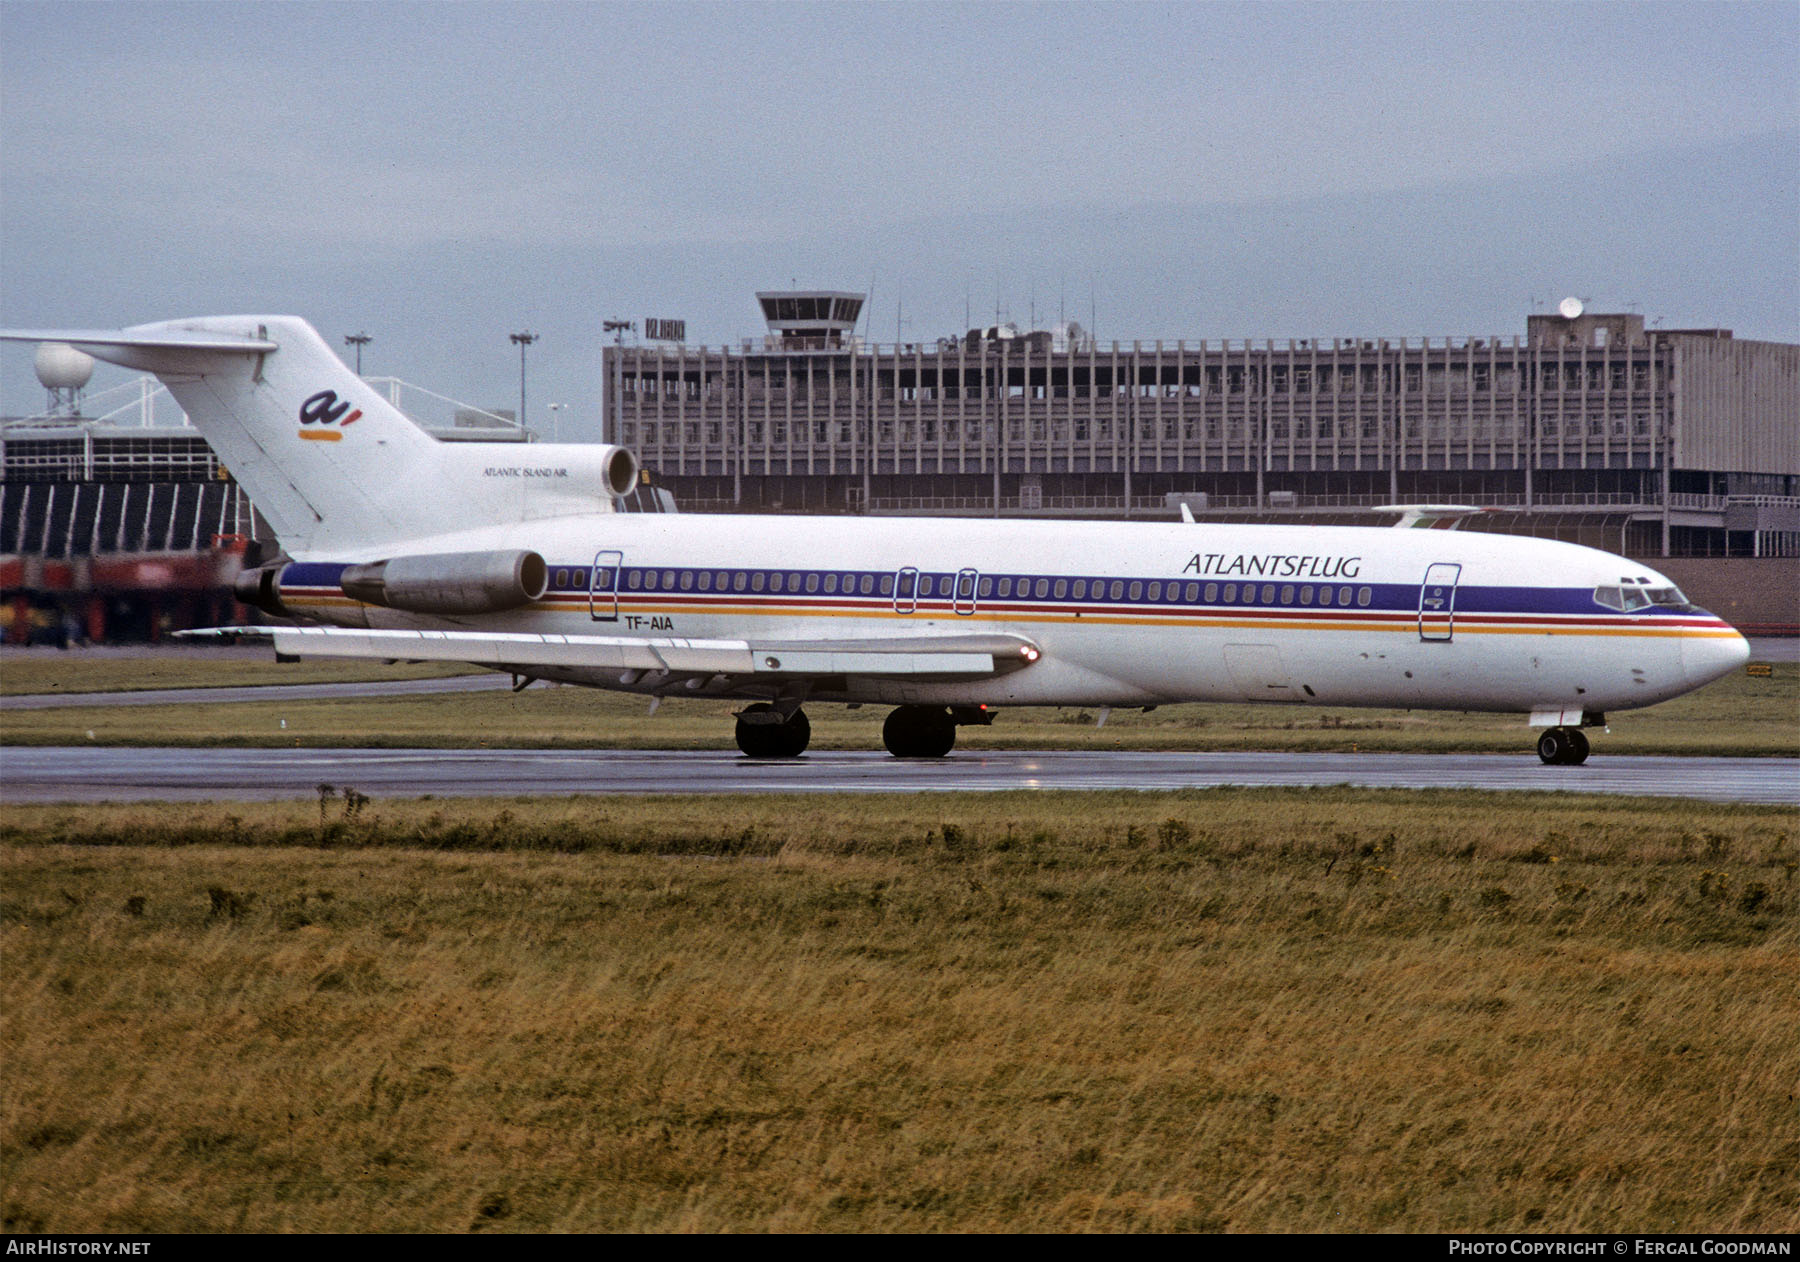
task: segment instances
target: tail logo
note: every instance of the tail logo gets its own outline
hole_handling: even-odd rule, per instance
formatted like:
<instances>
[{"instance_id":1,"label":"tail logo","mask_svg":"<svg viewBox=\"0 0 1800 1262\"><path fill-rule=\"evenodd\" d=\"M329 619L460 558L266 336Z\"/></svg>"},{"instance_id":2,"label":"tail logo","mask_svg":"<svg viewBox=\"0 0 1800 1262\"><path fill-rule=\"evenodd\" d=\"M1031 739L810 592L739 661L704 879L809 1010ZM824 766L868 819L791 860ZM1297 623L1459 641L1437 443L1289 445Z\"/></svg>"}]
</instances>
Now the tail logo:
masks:
<instances>
[{"instance_id":1,"label":"tail logo","mask_svg":"<svg viewBox=\"0 0 1800 1262\"><path fill-rule=\"evenodd\" d=\"M352 424L362 416L361 410L354 410L349 402L340 400L334 391L326 390L311 395L301 405L298 416L302 428L298 432L300 439L336 442L342 439L342 428ZM319 428L306 428L315 425Z\"/></svg>"}]
</instances>

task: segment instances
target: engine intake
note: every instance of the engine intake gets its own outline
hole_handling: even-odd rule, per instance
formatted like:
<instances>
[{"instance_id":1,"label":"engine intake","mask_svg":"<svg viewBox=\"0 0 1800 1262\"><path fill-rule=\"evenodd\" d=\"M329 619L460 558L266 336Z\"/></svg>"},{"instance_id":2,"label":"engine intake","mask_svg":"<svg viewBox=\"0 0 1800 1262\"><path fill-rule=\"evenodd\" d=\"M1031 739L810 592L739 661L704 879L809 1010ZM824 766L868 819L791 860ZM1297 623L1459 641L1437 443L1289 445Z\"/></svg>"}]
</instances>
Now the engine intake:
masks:
<instances>
[{"instance_id":1,"label":"engine intake","mask_svg":"<svg viewBox=\"0 0 1800 1262\"><path fill-rule=\"evenodd\" d=\"M345 595L365 603L409 612L442 615L493 613L514 609L541 598L547 590L548 570L543 557L534 551L522 551L434 554L402 557L346 567L339 582Z\"/></svg>"}]
</instances>

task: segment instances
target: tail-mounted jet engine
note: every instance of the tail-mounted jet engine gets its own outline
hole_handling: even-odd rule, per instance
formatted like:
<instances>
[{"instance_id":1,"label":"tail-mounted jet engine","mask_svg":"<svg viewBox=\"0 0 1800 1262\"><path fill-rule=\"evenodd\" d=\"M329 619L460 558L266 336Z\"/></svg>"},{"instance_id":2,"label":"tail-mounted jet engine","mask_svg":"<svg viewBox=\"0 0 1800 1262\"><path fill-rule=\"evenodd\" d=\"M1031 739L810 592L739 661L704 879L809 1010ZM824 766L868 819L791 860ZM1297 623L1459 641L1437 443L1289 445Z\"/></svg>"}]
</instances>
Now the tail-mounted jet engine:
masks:
<instances>
[{"instance_id":1,"label":"tail-mounted jet engine","mask_svg":"<svg viewBox=\"0 0 1800 1262\"><path fill-rule=\"evenodd\" d=\"M543 557L534 551L437 554L405 557L346 567L339 581L344 594L366 603L416 613L447 615L493 613L514 609L541 598L547 589L548 571Z\"/></svg>"},{"instance_id":2,"label":"tail-mounted jet engine","mask_svg":"<svg viewBox=\"0 0 1800 1262\"><path fill-rule=\"evenodd\" d=\"M548 587L548 569L544 558L533 550L409 555L343 568L335 580L343 595L367 604L421 614L458 615L505 612L542 598ZM278 616L292 616L282 596L318 592L320 566L287 564L240 572L234 587L238 600Z\"/></svg>"}]
</instances>

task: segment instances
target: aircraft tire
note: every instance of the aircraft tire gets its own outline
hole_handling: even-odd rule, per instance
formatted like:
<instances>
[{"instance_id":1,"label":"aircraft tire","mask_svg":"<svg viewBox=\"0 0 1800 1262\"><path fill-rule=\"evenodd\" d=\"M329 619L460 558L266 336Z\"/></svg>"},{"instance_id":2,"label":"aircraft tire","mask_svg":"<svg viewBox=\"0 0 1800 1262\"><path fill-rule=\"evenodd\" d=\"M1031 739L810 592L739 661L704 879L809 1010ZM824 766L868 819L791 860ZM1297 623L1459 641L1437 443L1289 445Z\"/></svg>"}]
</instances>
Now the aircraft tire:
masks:
<instances>
[{"instance_id":1,"label":"aircraft tire","mask_svg":"<svg viewBox=\"0 0 1800 1262\"><path fill-rule=\"evenodd\" d=\"M803 711L797 710L784 722L755 721L747 716L777 714L775 707L768 703L754 703L740 712L735 729L735 739L739 748L747 757L763 759L798 757L808 746L810 739L810 723Z\"/></svg>"},{"instance_id":2,"label":"aircraft tire","mask_svg":"<svg viewBox=\"0 0 1800 1262\"><path fill-rule=\"evenodd\" d=\"M893 756L907 758L939 758L947 755L954 746L956 734L956 722L947 708L924 706L902 706L890 713L883 726L883 744Z\"/></svg>"},{"instance_id":3,"label":"aircraft tire","mask_svg":"<svg viewBox=\"0 0 1800 1262\"><path fill-rule=\"evenodd\" d=\"M1583 732L1578 729L1568 729L1567 734L1570 744L1569 752L1565 760L1565 765L1582 765L1588 757L1591 749L1590 742Z\"/></svg>"},{"instance_id":4,"label":"aircraft tire","mask_svg":"<svg viewBox=\"0 0 1800 1262\"><path fill-rule=\"evenodd\" d=\"M1563 728L1549 728L1541 735L1537 744L1537 751L1541 761L1548 765L1569 766L1582 764L1589 755L1590 745L1584 734L1577 729Z\"/></svg>"}]
</instances>

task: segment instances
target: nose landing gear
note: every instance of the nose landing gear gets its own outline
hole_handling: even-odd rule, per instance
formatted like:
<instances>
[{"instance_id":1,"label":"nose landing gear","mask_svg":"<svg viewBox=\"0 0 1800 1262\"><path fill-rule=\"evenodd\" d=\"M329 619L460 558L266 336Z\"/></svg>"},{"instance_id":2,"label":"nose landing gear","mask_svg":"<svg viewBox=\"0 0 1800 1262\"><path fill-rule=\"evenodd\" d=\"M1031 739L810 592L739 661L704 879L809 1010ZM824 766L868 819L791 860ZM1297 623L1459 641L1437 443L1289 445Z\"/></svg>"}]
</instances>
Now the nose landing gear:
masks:
<instances>
[{"instance_id":1,"label":"nose landing gear","mask_svg":"<svg viewBox=\"0 0 1800 1262\"><path fill-rule=\"evenodd\" d=\"M1579 728L1553 727L1544 731L1537 742L1537 752L1542 762L1548 765L1574 766L1584 763L1590 753L1590 744L1584 733Z\"/></svg>"}]
</instances>

